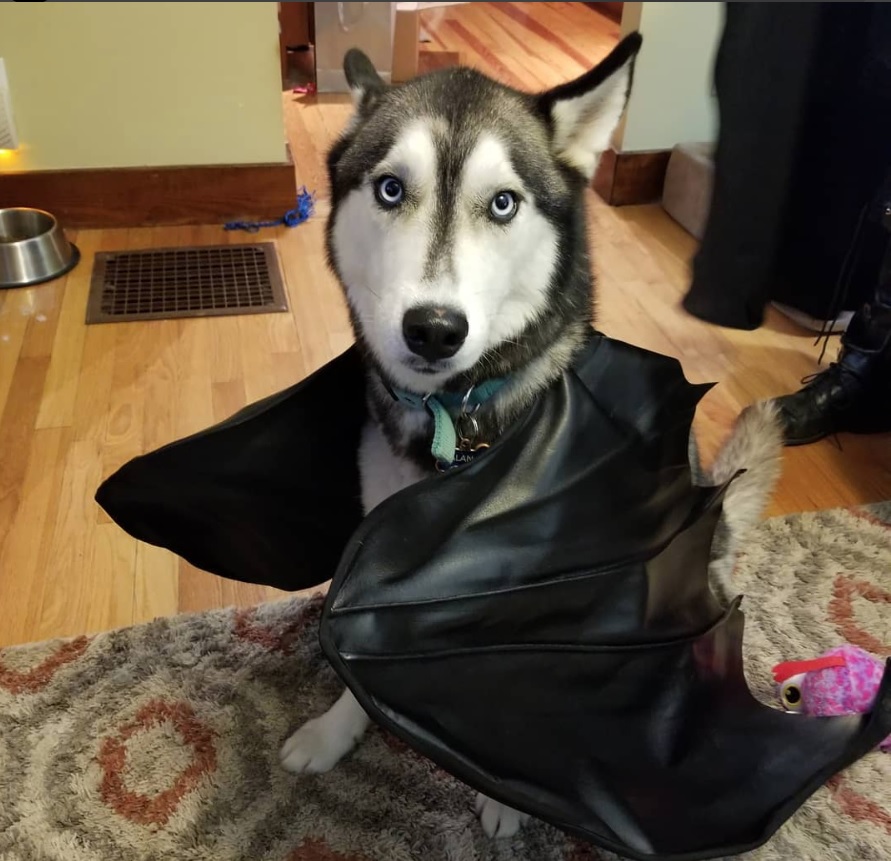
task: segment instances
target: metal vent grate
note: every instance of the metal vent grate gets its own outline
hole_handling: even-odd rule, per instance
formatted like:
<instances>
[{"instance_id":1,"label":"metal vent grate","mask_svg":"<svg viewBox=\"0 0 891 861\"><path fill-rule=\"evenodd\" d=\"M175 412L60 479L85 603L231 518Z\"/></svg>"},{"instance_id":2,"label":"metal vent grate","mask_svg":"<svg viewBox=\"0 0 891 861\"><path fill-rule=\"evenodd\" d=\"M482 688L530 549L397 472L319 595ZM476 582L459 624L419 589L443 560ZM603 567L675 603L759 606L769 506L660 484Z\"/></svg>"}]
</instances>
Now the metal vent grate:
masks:
<instances>
[{"instance_id":1,"label":"metal vent grate","mask_svg":"<svg viewBox=\"0 0 891 861\"><path fill-rule=\"evenodd\" d=\"M265 313L286 311L288 307L273 242L256 244L188 247L125 252L100 252L95 255L86 323L92 323Z\"/></svg>"}]
</instances>

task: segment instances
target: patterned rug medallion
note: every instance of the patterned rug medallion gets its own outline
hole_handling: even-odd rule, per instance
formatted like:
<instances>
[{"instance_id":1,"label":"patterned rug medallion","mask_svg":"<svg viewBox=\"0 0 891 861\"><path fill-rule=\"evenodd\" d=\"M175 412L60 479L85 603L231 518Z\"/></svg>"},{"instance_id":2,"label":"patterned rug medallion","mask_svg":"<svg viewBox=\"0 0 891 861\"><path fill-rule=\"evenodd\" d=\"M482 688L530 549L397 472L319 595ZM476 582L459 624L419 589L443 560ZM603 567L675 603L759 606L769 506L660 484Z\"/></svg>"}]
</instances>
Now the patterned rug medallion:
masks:
<instances>
[{"instance_id":1,"label":"patterned rug medallion","mask_svg":"<svg viewBox=\"0 0 891 861\"><path fill-rule=\"evenodd\" d=\"M489 841L473 816L471 791L378 729L333 773L318 777L295 777L279 769L276 750L295 725L329 705L338 693L338 682L319 653L316 637L320 601L289 601L237 612L220 611L165 620L104 635L0 650L0 861L444 861L594 861L613 858L536 823L512 841ZM845 640L885 658L891 651L891 504L853 512L840 510L774 519L763 524L738 568L737 581L747 615L746 656L750 686L765 701L774 698L770 669L779 660L810 657ZM749 861L887 861L891 856L891 754L871 753L818 794L763 848L748 856Z\"/></svg>"}]
</instances>

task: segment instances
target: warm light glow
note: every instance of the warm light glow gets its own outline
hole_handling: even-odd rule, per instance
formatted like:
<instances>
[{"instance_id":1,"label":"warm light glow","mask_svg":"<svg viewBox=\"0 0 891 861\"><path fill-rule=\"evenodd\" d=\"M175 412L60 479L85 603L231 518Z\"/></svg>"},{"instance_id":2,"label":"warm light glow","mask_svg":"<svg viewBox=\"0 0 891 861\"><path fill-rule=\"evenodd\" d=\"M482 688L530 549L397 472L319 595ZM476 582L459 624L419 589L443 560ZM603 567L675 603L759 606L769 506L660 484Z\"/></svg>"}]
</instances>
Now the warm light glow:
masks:
<instances>
[{"instance_id":1,"label":"warm light glow","mask_svg":"<svg viewBox=\"0 0 891 861\"><path fill-rule=\"evenodd\" d=\"M0 162L5 162L14 159L17 153L17 150L11 149L0 149Z\"/></svg>"}]
</instances>

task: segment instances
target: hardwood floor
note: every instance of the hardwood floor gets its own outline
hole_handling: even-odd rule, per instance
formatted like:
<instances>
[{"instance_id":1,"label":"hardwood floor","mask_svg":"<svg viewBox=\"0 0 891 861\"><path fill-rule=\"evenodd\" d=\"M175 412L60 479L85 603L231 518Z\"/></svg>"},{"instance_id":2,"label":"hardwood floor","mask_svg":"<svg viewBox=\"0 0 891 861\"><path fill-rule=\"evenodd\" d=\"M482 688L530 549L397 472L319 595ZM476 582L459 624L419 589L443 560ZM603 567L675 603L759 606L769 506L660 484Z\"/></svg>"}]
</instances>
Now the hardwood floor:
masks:
<instances>
[{"instance_id":1,"label":"hardwood floor","mask_svg":"<svg viewBox=\"0 0 891 861\"><path fill-rule=\"evenodd\" d=\"M300 182L319 193L318 215L298 229L271 229L261 236L276 241L292 308L288 314L86 326L83 322L93 256L99 250L246 241L217 227L82 231L76 238L84 261L63 280L31 289L0 292L0 645L101 630L179 612L268 600L282 593L219 579L199 571L162 550L136 543L108 521L92 500L98 482L131 457L225 418L241 406L295 382L351 344L348 320L339 291L324 262L323 236L326 202L324 154L350 114L347 96L296 97L289 92L283 94L289 138ZM773 313L764 328L751 333L713 328L690 317L679 307L696 243L657 206L611 209L589 194L601 326L608 334L681 358L691 381L719 381L702 403L695 427L708 458L741 408L752 400L793 390L814 369L817 353L811 336ZM549 86L584 70L583 59L595 64L615 40L615 25L580 4L474 4L425 13L431 50L451 52L505 80L529 88ZM787 452L785 474L770 511L778 513L891 499L891 447L886 437L844 438L842 450L829 441Z\"/></svg>"},{"instance_id":2,"label":"hardwood floor","mask_svg":"<svg viewBox=\"0 0 891 861\"><path fill-rule=\"evenodd\" d=\"M618 40L619 25L583 3L560 2L554 3L475 2L463 5L434 8L422 13L422 33L431 37L425 52L455 52L462 64L473 66L514 87L531 91L546 89L581 75L608 53Z\"/></svg>"}]
</instances>

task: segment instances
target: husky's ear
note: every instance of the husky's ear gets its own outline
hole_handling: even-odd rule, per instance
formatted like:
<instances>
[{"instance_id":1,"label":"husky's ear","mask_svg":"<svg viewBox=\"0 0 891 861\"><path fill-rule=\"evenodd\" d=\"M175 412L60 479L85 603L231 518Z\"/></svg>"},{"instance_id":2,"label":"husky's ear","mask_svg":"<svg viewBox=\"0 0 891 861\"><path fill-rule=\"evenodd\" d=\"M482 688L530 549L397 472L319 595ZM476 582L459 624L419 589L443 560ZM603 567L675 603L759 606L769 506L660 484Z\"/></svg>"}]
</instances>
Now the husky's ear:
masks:
<instances>
[{"instance_id":1,"label":"husky's ear","mask_svg":"<svg viewBox=\"0 0 891 861\"><path fill-rule=\"evenodd\" d=\"M352 48L345 54L343 66L345 75L350 88L354 104L359 113L368 113L374 106L379 95L386 89L387 85L377 72L369 58L360 49Z\"/></svg>"},{"instance_id":2,"label":"husky's ear","mask_svg":"<svg viewBox=\"0 0 891 861\"><path fill-rule=\"evenodd\" d=\"M634 61L642 43L641 35L635 32L626 37L599 65L575 80L543 93L539 98L539 107L551 121L553 129L553 146L558 157L589 179L593 174L600 156L609 146L611 137L625 109L632 81Z\"/></svg>"}]
</instances>

